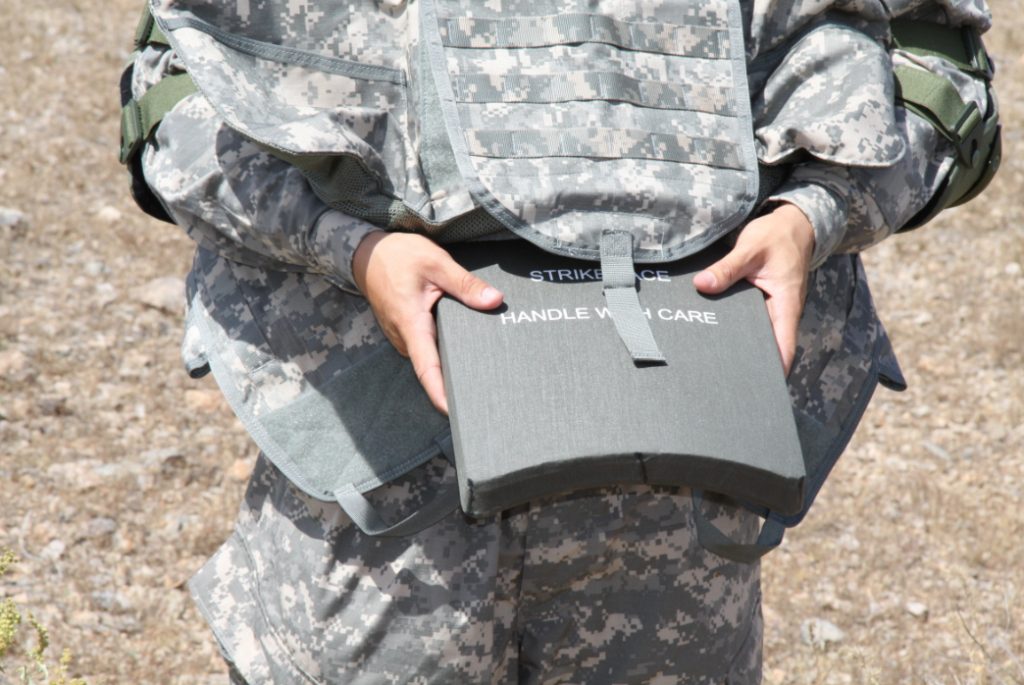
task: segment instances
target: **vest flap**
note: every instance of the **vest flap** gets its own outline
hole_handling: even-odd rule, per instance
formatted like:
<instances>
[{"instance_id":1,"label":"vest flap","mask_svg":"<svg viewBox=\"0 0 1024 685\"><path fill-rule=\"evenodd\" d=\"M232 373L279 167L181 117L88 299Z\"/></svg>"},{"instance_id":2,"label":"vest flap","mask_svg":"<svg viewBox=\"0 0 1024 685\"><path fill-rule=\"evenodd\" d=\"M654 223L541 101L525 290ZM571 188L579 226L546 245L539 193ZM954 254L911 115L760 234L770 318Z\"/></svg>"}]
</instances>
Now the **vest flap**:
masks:
<instances>
[{"instance_id":1,"label":"vest flap","mask_svg":"<svg viewBox=\"0 0 1024 685\"><path fill-rule=\"evenodd\" d=\"M410 364L384 338L362 298L343 292L316 275L275 272L232 263L200 248L193 270L198 288L191 307L214 376L233 409L259 447L282 472L309 496L333 501L333 493L351 485L361 493L387 482L440 453L435 438L448 431L448 418L433 408Z\"/></svg>"},{"instance_id":2,"label":"vest flap","mask_svg":"<svg viewBox=\"0 0 1024 685\"><path fill-rule=\"evenodd\" d=\"M749 214L757 195L757 168L746 83L741 16L737 0L717 0L696 6L684 0L647 3L552 1L531 5L529 17L517 1L507 0L471 6L453 0L427 0L421 3L422 48L427 50L451 142L460 171L475 199L508 228L550 251L597 260L602 229L612 228L633 233L636 261L669 261L694 253L739 224Z\"/></svg>"}]
</instances>

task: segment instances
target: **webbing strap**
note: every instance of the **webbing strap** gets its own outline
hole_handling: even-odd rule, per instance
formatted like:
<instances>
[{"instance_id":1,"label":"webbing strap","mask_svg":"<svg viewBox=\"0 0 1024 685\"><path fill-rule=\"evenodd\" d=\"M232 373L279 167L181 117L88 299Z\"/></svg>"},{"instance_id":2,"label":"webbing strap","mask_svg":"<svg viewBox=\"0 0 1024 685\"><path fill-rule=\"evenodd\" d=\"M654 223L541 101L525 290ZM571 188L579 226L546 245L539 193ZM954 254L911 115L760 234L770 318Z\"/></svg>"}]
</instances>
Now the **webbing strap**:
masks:
<instances>
[{"instance_id":1,"label":"webbing strap","mask_svg":"<svg viewBox=\"0 0 1024 685\"><path fill-rule=\"evenodd\" d=\"M127 164L166 114L180 101L198 90L188 73L183 73L165 77L150 88L140 100L131 100L122 108L121 127L121 145L119 157L122 164Z\"/></svg>"},{"instance_id":2,"label":"webbing strap","mask_svg":"<svg viewBox=\"0 0 1024 685\"><path fill-rule=\"evenodd\" d=\"M644 159L669 161L743 170L741 149L735 142L710 138L692 137L682 134L666 134L634 129L622 129L598 127L539 130L534 129L506 130L465 129L470 154L478 157L517 158L585 157L603 159Z\"/></svg>"},{"instance_id":3,"label":"webbing strap","mask_svg":"<svg viewBox=\"0 0 1024 685\"><path fill-rule=\"evenodd\" d=\"M898 20L890 23L894 46L905 52L921 57L939 57L949 62L963 72L985 80L989 103L987 118L983 119L976 103L965 104L954 86L943 78L923 70L901 65L896 69L897 103L925 119L955 146L958 158L947 178L944 186L921 211L898 231L903 232L924 225L945 208L968 202L982 192L998 170L1001 159L1001 146L997 99L991 85L993 66L986 52L978 31L972 27L952 28L929 22Z\"/></svg>"},{"instance_id":4,"label":"webbing strap","mask_svg":"<svg viewBox=\"0 0 1024 685\"><path fill-rule=\"evenodd\" d=\"M158 44L169 45L167 38L156 23L150 9L148 0L144 4L143 12L135 34L134 42L136 50L140 50L150 44Z\"/></svg>"},{"instance_id":5,"label":"webbing strap","mask_svg":"<svg viewBox=\"0 0 1024 685\"><path fill-rule=\"evenodd\" d=\"M905 20L894 20L890 25L894 45L905 52L924 57L930 56L943 58L961 70L991 80L993 71L979 34L976 29L970 27L954 28L930 22Z\"/></svg>"},{"instance_id":6,"label":"webbing strap","mask_svg":"<svg viewBox=\"0 0 1024 685\"><path fill-rule=\"evenodd\" d=\"M693 516L697 532L698 541L707 550L726 559L743 563L752 563L780 545L785 532L785 526L780 522L771 518L766 520L755 543L749 544L736 543L715 526L704 514L702 510L704 491L694 488L692 494Z\"/></svg>"},{"instance_id":7,"label":"webbing strap","mask_svg":"<svg viewBox=\"0 0 1024 685\"><path fill-rule=\"evenodd\" d=\"M335 497L339 505L362 532L369 536L392 537L400 537L415 534L433 525L446 517L458 508L460 503L457 481L440 487L432 500L396 524L388 526L370 502L350 484L334 492ZM435 440L450 463L454 464L454 452L450 431Z\"/></svg>"},{"instance_id":8,"label":"webbing strap","mask_svg":"<svg viewBox=\"0 0 1024 685\"><path fill-rule=\"evenodd\" d=\"M603 290L616 329L634 361L649 362L665 362L665 357L658 347L645 314L641 308L636 288L636 279L633 262L632 234L622 231L603 231L600 248Z\"/></svg>"},{"instance_id":9,"label":"webbing strap","mask_svg":"<svg viewBox=\"0 0 1024 685\"><path fill-rule=\"evenodd\" d=\"M945 78L924 70L901 65L894 70L897 86L896 101L927 120L945 137L953 143L962 162L972 168L979 163L981 154L979 137L984 130L982 117L975 102L964 103L954 85Z\"/></svg>"},{"instance_id":10,"label":"webbing strap","mask_svg":"<svg viewBox=\"0 0 1024 685\"><path fill-rule=\"evenodd\" d=\"M442 41L446 47L481 49L531 48L592 42L608 44L632 51L696 57L707 59L728 59L730 52L728 25L720 26L693 25L673 26L662 23L624 21L605 15L565 12L558 15L498 18L462 17L440 17Z\"/></svg>"}]
</instances>

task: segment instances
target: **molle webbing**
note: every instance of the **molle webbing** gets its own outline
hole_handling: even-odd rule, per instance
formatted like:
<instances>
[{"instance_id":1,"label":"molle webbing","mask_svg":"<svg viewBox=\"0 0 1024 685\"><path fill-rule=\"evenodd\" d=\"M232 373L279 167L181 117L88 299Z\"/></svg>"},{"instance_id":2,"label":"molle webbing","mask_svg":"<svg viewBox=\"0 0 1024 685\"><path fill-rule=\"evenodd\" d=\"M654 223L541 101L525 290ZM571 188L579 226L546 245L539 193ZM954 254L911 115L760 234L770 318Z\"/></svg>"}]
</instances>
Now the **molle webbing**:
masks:
<instances>
[{"instance_id":1,"label":"molle webbing","mask_svg":"<svg viewBox=\"0 0 1024 685\"><path fill-rule=\"evenodd\" d=\"M674 26L658 23L620 21L610 16L581 13L566 13L549 16L490 19L472 17L440 18L442 42L445 47L466 48L490 48L494 49L547 47L572 43L604 43L628 50L673 55L698 57L708 59L728 59L730 51L728 30L703 26Z\"/></svg>"},{"instance_id":2,"label":"molle webbing","mask_svg":"<svg viewBox=\"0 0 1024 685\"><path fill-rule=\"evenodd\" d=\"M496 131L466 130L470 155L506 159L573 157L584 157L598 159L633 159L667 161L743 170L736 144L726 141L644 131L603 128L580 128L582 129Z\"/></svg>"},{"instance_id":3,"label":"molle webbing","mask_svg":"<svg viewBox=\"0 0 1024 685\"><path fill-rule=\"evenodd\" d=\"M735 115L735 108L725 88L708 85L639 80L620 73L599 71L578 73L546 75L509 74L498 77L478 74L465 74L452 78L456 96L459 102L481 103L500 102L550 103L595 100L605 100L628 103L650 108L707 111L729 116Z\"/></svg>"}]
</instances>

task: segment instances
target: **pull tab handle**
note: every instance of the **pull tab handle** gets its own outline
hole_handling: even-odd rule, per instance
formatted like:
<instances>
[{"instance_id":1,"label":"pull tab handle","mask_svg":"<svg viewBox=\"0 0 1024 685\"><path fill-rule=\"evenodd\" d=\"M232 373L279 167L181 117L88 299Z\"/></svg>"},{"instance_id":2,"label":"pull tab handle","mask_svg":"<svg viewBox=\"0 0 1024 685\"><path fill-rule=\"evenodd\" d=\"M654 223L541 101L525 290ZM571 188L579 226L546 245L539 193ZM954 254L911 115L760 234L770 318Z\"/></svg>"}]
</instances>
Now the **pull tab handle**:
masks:
<instances>
[{"instance_id":1,"label":"pull tab handle","mask_svg":"<svg viewBox=\"0 0 1024 685\"><path fill-rule=\"evenodd\" d=\"M634 361L663 363L667 360L655 341L649 322L641 308L636 288L633 258L633 239L630 233L622 231L603 231L601 238L600 250L603 290L616 329Z\"/></svg>"}]
</instances>

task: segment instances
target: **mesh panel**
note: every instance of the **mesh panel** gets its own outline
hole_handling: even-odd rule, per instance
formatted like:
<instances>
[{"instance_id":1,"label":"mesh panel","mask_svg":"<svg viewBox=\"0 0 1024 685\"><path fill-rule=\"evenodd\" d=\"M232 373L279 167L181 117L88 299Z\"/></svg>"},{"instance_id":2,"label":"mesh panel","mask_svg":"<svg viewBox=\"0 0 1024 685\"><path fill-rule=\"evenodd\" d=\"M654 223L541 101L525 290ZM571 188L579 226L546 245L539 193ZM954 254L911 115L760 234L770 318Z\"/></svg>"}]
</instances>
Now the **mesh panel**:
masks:
<instances>
[{"instance_id":1,"label":"mesh panel","mask_svg":"<svg viewBox=\"0 0 1024 685\"><path fill-rule=\"evenodd\" d=\"M759 180L759 190L757 200L754 206L756 211L760 206L774 191L778 189L787 178L792 167L790 164L785 164L773 166L764 165L758 162Z\"/></svg>"}]
</instances>

